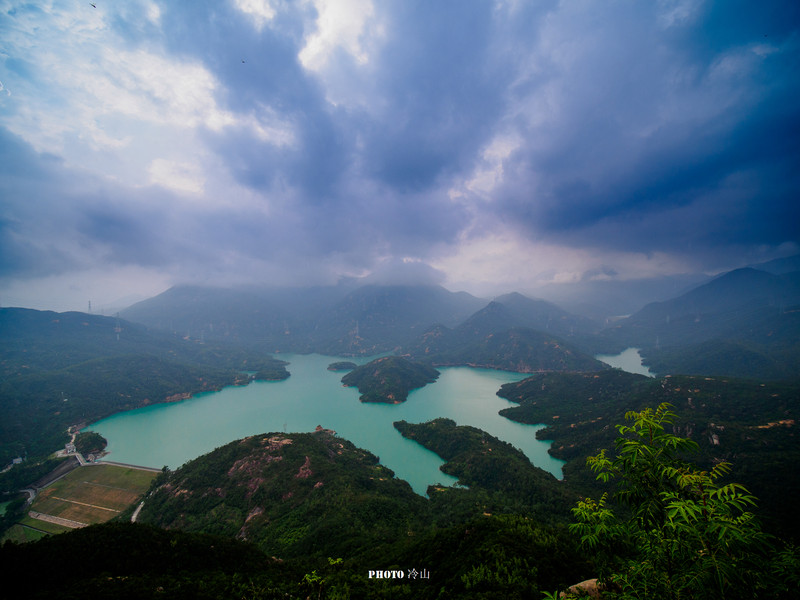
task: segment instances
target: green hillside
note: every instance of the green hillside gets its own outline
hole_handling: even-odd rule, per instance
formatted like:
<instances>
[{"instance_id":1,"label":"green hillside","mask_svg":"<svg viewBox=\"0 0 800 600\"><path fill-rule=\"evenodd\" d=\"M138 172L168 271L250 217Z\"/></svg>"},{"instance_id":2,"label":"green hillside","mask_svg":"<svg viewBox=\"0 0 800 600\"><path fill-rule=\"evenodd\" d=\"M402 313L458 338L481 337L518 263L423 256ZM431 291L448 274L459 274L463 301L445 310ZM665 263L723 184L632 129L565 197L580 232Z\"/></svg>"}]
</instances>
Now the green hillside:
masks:
<instances>
[{"instance_id":1,"label":"green hillside","mask_svg":"<svg viewBox=\"0 0 800 600\"><path fill-rule=\"evenodd\" d=\"M431 488L429 500L413 493L407 483L397 479L369 453L325 430L300 434L267 433L232 442L159 477L139 516L140 522L172 530L221 535L246 541L296 575L296 597L307 597L302 574L316 573L317 592L328 598L526 598L537 592L562 587L591 575L590 564L577 551L576 540L565 531L569 508L579 496L564 491L563 484L532 466L522 453L481 431L438 420L429 424L404 426L404 434L450 457L444 469L458 474L471 487ZM370 569L403 570L405 581L373 581L368 575ZM291 589L282 575L264 587ZM430 572L429 578L409 580L411 570ZM523 483L517 491L511 483L516 477ZM493 454L487 463L487 443Z\"/></svg>"},{"instance_id":2,"label":"green hillside","mask_svg":"<svg viewBox=\"0 0 800 600\"><path fill-rule=\"evenodd\" d=\"M395 479L392 471L379 464L377 457L324 430L308 434L264 434L233 442L188 463L166 477L148 498L140 515L140 521L171 529L218 534L252 541L268 554L283 557L355 556L372 547L412 535L423 527L427 518L424 499L416 495L405 481Z\"/></svg>"},{"instance_id":3,"label":"green hillside","mask_svg":"<svg viewBox=\"0 0 800 600\"><path fill-rule=\"evenodd\" d=\"M516 328L488 333L463 327L452 330L438 326L429 330L412 344L403 348L403 354L417 360L426 362L435 366L457 366L464 365L528 373L547 371L592 371L604 368L604 364L579 350L573 345L542 332L524 328Z\"/></svg>"},{"instance_id":4,"label":"green hillside","mask_svg":"<svg viewBox=\"0 0 800 600\"><path fill-rule=\"evenodd\" d=\"M589 508L569 482L561 482L533 467L519 451L473 427L460 427L450 420L440 419L420 425L397 423L398 430L448 458L444 470L457 474L469 487L431 487L429 500L419 496L368 453L325 430L301 434L268 433L233 442L156 478L136 524L114 523L77 530L24 545L7 544L0 548L0 560L31 598L130 597L293 599L303 598L432 600L442 598L497 600L536 598L597 575L600 569L628 564L648 570L636 557L649 550L611 537L610 554L594 552L568 524L577 524L570 508L581 507L580 518L585 519ZM791 598L791 574L800 560L792 549L761 535L751 557L759 569L757 588L746 583L735 588L725 581L705 597ZM606 549L609 533L597 522ZM714 541L713 552L725 552Z\"/></svg>"},{"instance_id":5,"label":"green hillside","mask_svg":"<svg viewBox=\"0 0 800 600\"><path fill-rule=\"evenodd\" d=\"M14 457L26 455L30 458L51 454L67 441L67 429L71 426L90 423L115 413L156 403L182 399L199 392L217 390L228 385L247 383L251 378L243 371L256 371L255 378L276 379L288 377L284 362L265 355L220 344L212 344L148 330L144 327L114 318L73 312L65 313L7 308L0 310L0 410L4 416L0 423L0 464L7 464Z\"/></svg>"},{"instance_id":6,"label":"green hillside","mask_svg":"<svg viewBox=\"0 0 800 600\"><path fill-rule=\"evenodd\" d=\"M400 357L391 356L377 359L354 369L342 377L342 383L347 386L356 386L361 394L360 401L365 402L376 402L396 404L406 401L409 392L433 382L439 377L439 371L427 365L412 362Z\"/></svg>"},{"instance_id":7,"label":"green hillside","mask_svg":"<svg viewBox=\"0 0 800 600\"><path fill-rule=\"evenodd\" d=\"M404 437L414 440L435 453L446 461L440 470L458 478L459 485L469 488L467 495L485 492L484 501L493 506L492 510L512 506L522 514L535 515L539 521L565 521L569 515L568 509L578 500L579 494L549 473L531 464L523 452L477 428L466 426L457 426L452 419L441 418L422 424L411 424L405 421L394 422L394 426ZM459 491L451 490L446 492L439 490L433 492L434 496L445 493L458 496Z\"/></svg>"},{"instance_id":8,"label":"green hillside","mask_svg":"<svg viewBox=\"0 0 800 600\"><path fill-rule=\"evenodd\" d=\"M502 415L519 422L548 425L537 433L537 437L554 441L549 453L568 462L563 469L567 480L583 487L594 485L593 477L585 468L585 458L611 446L617 434L614 424L623 422L626 411L670 403L679 417L675 424L675 432L698 442L699 452L693 459L702 467L708 469L721 460L732 463L731 479L744 483L760 500L761 513L771 530L800 539L800 518L783 499L800 492L800 476L796 467L800 457L800 435L797 424L800 419L800 385L707 377L674 376L659 378L649 378L616 370L608 370L591 374L542 374L517 382L503 385L497 394L520 405L500 411Z\"/></svg>"},{"instance_id":9,"label":"green hillside","mask_svg":"<svg viewBox=\"0 0 800 600\"><path fill-rule=\"evenodd\" d=\"M751 268L728 272L684 294L667 301L651 303L629 317L615 323L591 339L582 340L582 347L592 348L600 352L615 352L631 346L640 348L646 364L659 373L765 378L775 380L796 378L800 368L800 272L774 274Z\"/></svg>"}]
</instances>

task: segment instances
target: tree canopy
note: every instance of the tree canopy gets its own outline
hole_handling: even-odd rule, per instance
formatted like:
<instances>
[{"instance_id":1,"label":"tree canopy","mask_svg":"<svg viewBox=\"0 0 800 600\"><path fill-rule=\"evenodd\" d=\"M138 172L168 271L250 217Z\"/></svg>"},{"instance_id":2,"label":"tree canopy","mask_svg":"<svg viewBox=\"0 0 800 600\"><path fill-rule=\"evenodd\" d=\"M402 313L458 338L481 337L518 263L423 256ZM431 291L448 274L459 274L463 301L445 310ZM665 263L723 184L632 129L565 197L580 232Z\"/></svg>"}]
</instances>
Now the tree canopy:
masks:
<instances>
[{"instance_id":1,"label":"tree canopy","mask_svg":"<svg viewBox=\"0 0 800 600\"><path fill-rule=\"evenodd\" d=\"M781 545L762 530L752 511L757 500L740 484L721 482L729 470L728 463L720 462L709 471L702 471L686 460L686 454L697 449L697 443L667 431L676 416L665 402L654 409L626 413L626 423L616 426L620 436L615 443L615 452L612 457L604 450L586 461L599 480L616 483L616 491L610 496L604 493L598 501L588 498L580 501L573 511L576 522L569 527L580 536L581 546L594 556L601 580L607 587L604 597L626 598L726 598L781 598L796 588L800 571L800 556L794 547Z\"/></svg>"}]
</instances>

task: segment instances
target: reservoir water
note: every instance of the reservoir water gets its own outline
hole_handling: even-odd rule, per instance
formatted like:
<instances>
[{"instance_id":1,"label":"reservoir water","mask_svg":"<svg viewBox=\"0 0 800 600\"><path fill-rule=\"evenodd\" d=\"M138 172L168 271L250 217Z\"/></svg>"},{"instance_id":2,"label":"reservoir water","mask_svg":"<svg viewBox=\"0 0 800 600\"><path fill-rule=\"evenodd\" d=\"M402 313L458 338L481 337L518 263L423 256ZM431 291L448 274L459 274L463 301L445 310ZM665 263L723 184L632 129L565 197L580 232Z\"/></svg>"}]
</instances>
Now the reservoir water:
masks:
<instances>
[{"instance_id":1,"label":"reservoir water","mask_svg":"<svg viewBox=\"0 0 800 600\"><path fill-rule=\"evenodd\" d=\"M617 368L630 373L645 375L649 377L655 377L655 374L650 371L649 368L643 365L639 349L631 347L616 355L596 355L595 358L607 364L612 367Z\"/></svg>"},{"instance_id":2,"label":"reservoir water","mask_svg":"<svg viewBox=\"0 0 800 600\"><path fill-rule=\"evenodd\" d=\"M229 387L217 392L203 393L182 402L155 405L114 415L87 428L103 435L109 442L106 460L160 468L165 465L173 469L194 458L236 439L267 432L312 432L318 425L335 430L341 436L379 456L382 463L408 482L417 493L424 495L428 485L438 483L451 486L456 480L438 470L443 462L436 454L401 436L391 424L398 420L420 423L438 417L449 417L459 424L478 427L522 450L535 465L561 478L563 463L546 453L551 443L535 439L535 433L542 427L516 423L498 415L498 411L514 404L495 395L501 384L525 379L526 374L462 367L440 368L441 374L437 382L411 392L407 401L399 405L360 403L358 389L341 386L342 372L328 372L327 366L339 358L317 355L281 355L289 363L290 379L276 382L253 382L247 386Z\"/></svg>"}]
</instances>

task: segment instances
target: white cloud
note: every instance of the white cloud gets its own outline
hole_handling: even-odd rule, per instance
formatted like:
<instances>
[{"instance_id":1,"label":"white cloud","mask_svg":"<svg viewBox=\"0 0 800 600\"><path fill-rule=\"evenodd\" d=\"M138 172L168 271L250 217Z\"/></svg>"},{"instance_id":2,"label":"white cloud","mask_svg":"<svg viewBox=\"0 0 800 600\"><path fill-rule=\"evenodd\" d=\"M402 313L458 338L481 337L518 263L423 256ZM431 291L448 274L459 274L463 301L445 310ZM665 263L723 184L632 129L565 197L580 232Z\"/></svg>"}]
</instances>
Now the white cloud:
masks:
<instances>
[{"instance_id":1,"label":"white cloud","mask_svg":"<svg viewBox=\"0 0 800 600\"><path fill-rule=\"evenodd\" d=\"M624 252L572 247L526 239L509 230L501 231L497 230L493 233L473 238L463 237L460 243L450 253L430 262L431 266L447 275L445 285L452 289L463 289L479 295L487 295L513 291L533 291L537 287L552 283L565 283L581 281L590 273L606 271L610 264L619 280L646 278L688 272L690 266L678 257L660 253Z\"/></svg>"},{"instance_id":2,"label":"white cloud","mask_svg":"<svg viewBox=\"0 0 800 600\"><path fill-rule=\"evenodd\" d=\"M62 81L63 85L84 90L96 101L91 110L100 110L107 113L116 113L143 121L189 128L204 126L216 132L236 122L234 115L218 107L215 96L219 91L218 81L199 63L180 62L143 50L111 53L103 57L99 70L94 70L94 65L85 63L69 81Z\"/></svg>"},{"instance_id":3,"label":"white cloud","mask_svg":"<svg viewBox=\"0 0 800 600\"><path fill-rule=\"evenodd\" d=\"M325 67L331 54L337 49L343 49L352 56L358 64L366 64L369 59L368 53L363 43L367 23L374 15L374 9L371 0L312 0L317 12L316 30L306 37L306 44L299 54L299 58L306 70L319 71Z\"/></svg>"},{"instance_id":4,"label":"white cloud","mask_svg":"<svg viewBox=\"0 0 800 600\"><path fill-rule=\"evenodd\" d=\"M264 26L270 23L274 19L276 12L269 0L234 0L234 4L238 9L252 18L254 25L258 31L262 30Z\"/></svg>"},{"instance_id":5,"label":"white cloud","mask_svg":"<svg viewBox=\"0 0 800 600\"><path fill-rule=\"evenodd\" d=\"M198 61L169 57L156 45L129 49L126 42L108 27L100 11L54 9L52 5L44 7L45 15L18 10L13 20L6 46L9 55L26 62L29 72L26 79L9 72L15 79L15 100L11 103L5 123L12 131L33 145L37 150L59 153L64 150L69 136L89 138L96 147L119 147L126 134L113 135L108 132L115 130L141 135L143 123L187 129L203 127L216 132L237 122L236 116L220 107L218 100L224 91L211 73ZM48 38L48 44L39 43L42 38ZM151 4L150 17L156 17Z\"/></svg>"},{"instance_id":6,"label":"white cloud","mask_svg":"<svg viewBox=\"0 0 800 600\"><path fill-rule=\"evenodd\" d=\"M152 24L157 25L160 23L161 15L161 10L159 6L154 2L148 2L146 9L147 18Z\"/></svg>"},{"instance_id":7,"label":"white cloud","mask_svg":"<svg viewBox=\"0 0 800 600\"><path fill-rule=\"evenodd\" d=\"M261 141L267 142L276 146L291 146L295 144L296 140L294 128L292 124L281 117L270 106L260 105L258 112L243 120L248 128L252 130Z\"/></svg>"},{"instance_id":8,"label":"white cloud","mask_svg":"<svg viewBox=\"0 0 800 600\"><path fill-rule=\"evenodd\" d=\"M659 0L657 4L658 16L658 23L665 29L671 27L691 24L697 18L705 3L704 0Z\"/></svg>"},{"instance_id":9,"label":"white cloud","mask_svg":"<svg viewBox=\"0 0 800 600\"><path fill-rule=\"evenodd\" d=\"M503 183L504 177L504 162L514 151L522 146L522 139L515 133L495 136L484 149L481 155L481 160L466 180L450 189L448 193L451 199L464 198L470 192L477 195L484 200L492 201L492 194L496 187Z\"/></svg>"},{"instance_id":10,"label":"white cloud","mask_svg":"<svg viewBox=\"0 0 800 600\"><path fill-rule=\"evenodd\" d=\"M199 194L204 191L205 179L201 169L195 163L181 162L164 159L155 159L150 165L149 170L150 182L181 192Z\"/></svg>"}]
</instances>

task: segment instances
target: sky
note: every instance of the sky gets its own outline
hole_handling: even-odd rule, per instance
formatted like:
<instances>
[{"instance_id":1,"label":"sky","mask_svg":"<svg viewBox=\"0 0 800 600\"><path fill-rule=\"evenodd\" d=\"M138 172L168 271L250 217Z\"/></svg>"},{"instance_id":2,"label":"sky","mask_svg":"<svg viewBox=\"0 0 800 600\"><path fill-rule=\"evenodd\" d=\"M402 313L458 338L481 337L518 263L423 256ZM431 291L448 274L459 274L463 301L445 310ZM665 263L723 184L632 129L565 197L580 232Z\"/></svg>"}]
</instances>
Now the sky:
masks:
<instances>
[{"instance_id":1,"label":"sky","mask_svg":"<svg viewBox=\"0 0 800 600\"><path fill-rule=\"evenodd\" d=\"M539 286L599 280L625 281L696 272L711 274L800 252L800 4L795 0L422 1L336 0L80 0L0 1L0 305L69 311L131 302L180 284L320 285L358 276L377 282L434 283L484 296L512 291L534 293Z\"/></svg>"}]
</instances>

